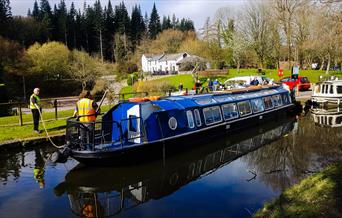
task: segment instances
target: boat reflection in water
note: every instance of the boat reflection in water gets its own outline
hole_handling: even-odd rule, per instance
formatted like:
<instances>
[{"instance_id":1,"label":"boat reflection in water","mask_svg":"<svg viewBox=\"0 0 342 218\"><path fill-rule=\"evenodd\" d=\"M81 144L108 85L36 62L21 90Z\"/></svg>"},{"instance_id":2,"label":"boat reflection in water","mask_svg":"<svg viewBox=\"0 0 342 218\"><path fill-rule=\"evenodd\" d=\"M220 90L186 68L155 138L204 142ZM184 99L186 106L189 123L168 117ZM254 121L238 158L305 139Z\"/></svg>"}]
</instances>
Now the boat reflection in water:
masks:
<instances>
[{"instance_id":1,"label":"boat reflection in water","mask_svg":"<svg viewBox=\"0 0 342 218\"><path fill-rule=\"evenodd\" d=\"M60 196L67 192L72 212L79 216L92 217L100 217L116 215L126 210L153 199L159 199L176 191L183 186L189 183L205 176L228 164L234 160L246 154L281 138L292 130L294 125L294 118L283 121L279 121L263 125L262 127L252 129L248 129L243 133L236 134L196 148L190 151L169 157L165 159L132 167L119 167L93 168L77 166L66 175L65 181L56 186L54 190L56 195Z\"/></svg>"},{"instance_id":2,"label":"boat reflection in water","mask_svg":"<svg viewBox=\"0 0 342 218\"><path fill-rule=\"evenodd\" d=\"M315 124L324 127L330 127L334 128L337 127L342 127L342 108L336 107L334 108L314 108L311 110L311 114Z\"/></svg>"}]
</instances>

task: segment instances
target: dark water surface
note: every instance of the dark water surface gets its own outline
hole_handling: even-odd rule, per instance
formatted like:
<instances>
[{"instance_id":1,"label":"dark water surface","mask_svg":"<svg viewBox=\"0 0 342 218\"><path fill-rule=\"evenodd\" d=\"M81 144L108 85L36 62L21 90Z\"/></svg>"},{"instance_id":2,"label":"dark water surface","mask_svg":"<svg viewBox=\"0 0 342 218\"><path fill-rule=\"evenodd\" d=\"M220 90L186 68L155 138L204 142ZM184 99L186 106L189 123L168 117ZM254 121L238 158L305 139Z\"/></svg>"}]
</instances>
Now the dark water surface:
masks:
<instances>
[{"instance_id":1,"label":"dark water surface","mask_svg":"<svg viewBox=\"0 0 342 218\"><path fill-rule=\"evenodd\" d=\"M49 146L26 150L24 149L0 154L0 218L21 217L99 217L116 215L114 217L248 217L266 202L275 198L286 188L305 177L342 157L342 128L337 124L342 122L342 114L326 111L315 111L304 117L271 122L261 126L245 130L166 158L138 164L134 166L97 168L83 167L71 159L65 164L52 164L45 157L54 150Z\"/></svg>"}]
</instances>

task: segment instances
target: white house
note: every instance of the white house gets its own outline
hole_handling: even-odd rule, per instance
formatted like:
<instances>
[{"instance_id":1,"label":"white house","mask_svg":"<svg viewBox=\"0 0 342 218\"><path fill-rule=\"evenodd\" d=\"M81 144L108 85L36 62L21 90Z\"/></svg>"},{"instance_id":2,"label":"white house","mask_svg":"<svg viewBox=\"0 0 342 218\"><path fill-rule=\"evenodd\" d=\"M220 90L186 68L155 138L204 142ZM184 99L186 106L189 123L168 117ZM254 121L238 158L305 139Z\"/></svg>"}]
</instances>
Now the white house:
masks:
<instances>
[{"instance_id":1,"label":"white house","mask_svg":"<svg viewBox=\"0 0 342 218\"><path fill-rule=\"evenodd\" d=\"M184 52L185 53L167 54L163 54L153 55L143 54L141 59L142 67L142 71L145 72L152 72L150 73L157 72L163 72L167 74L179 72L179 66L177 63L185 58L190 56L188 53Z\"/></svg>"}]
</instances>

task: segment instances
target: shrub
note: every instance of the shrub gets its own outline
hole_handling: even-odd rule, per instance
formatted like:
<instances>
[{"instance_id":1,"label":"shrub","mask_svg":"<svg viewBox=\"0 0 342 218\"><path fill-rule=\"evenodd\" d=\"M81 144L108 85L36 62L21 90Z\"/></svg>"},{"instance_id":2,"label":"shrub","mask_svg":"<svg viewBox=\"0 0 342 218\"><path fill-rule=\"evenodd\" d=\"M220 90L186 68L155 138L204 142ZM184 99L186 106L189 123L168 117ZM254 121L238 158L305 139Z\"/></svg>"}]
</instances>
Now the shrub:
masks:
<instances>
[{"instance_id":1,"label":"shrub","mask_svg":"<svg viewBox=\"0 0 342 218\"><path fill-rule=\"evenodd\" d=\"M127 84L130 86L132 86L134 83L138 81L139 77L139 76L138 72L133 72L135 73L129 74L127 76Z\"/></svg>"},{"instance_id":2,"label":"shrub","mask_svg":"<svg viewBox=\"0 0 342 218\"><path fill-rule=\"evenodd\" d=\"M154 93L155 94L162 95L169 91L170 90L176 90L176 87L172 85L170 81L140 81L136 83L135 83L133 87L133 91L136 92L147 92L150 94Z\"/></svg>"}]
</instances>

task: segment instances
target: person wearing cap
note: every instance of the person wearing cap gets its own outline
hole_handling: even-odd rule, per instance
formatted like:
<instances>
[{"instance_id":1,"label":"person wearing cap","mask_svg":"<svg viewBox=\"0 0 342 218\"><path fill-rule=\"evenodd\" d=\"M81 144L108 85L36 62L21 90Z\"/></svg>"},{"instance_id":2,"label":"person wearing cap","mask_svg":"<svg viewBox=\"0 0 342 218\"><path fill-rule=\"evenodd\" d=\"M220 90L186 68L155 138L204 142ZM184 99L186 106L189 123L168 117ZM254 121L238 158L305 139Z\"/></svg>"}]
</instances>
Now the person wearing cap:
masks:
<instances>
[{"instance_id":1,"label":"person wearing cap","mask_svg":"<svg viewBox=\"0 0 342 218\"><path fill-rule=\"evenodd\" d=\"M39 134L40 133L39 128L39 122L40 114L39 109L41 112L40 100L39 96L40 90L39 88L35 88L33 91L33 93L30 97L30 107L32 114L33 117L34 131Z\"/></svg>"}]
</instances>

